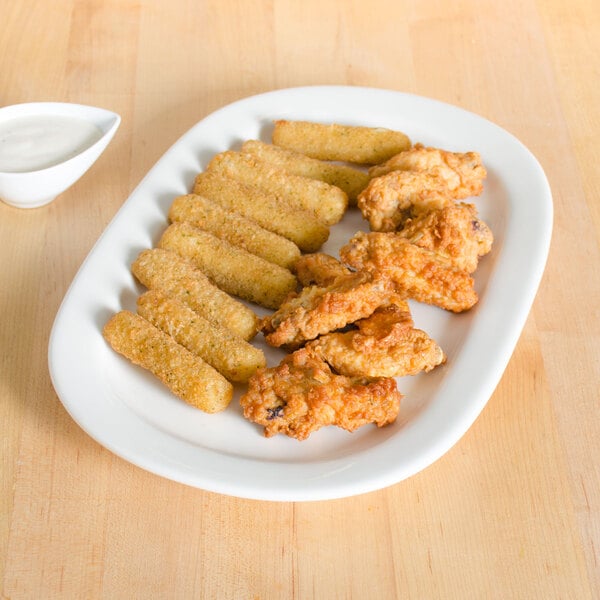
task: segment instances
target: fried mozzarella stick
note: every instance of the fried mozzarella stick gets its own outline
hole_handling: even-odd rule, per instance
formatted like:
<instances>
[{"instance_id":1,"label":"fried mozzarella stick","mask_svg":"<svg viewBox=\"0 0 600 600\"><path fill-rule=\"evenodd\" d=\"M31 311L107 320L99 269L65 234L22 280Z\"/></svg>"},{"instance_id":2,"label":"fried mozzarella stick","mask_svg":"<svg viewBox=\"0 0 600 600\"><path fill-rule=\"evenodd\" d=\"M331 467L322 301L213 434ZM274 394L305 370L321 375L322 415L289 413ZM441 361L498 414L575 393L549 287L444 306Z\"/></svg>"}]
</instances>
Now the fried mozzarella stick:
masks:
<instances>
[{"instance_id":1,"label":"fried mozzarella stick","mask_svg":"<svg viewBox=\"0 0 600 600\"><path fill-rule=\"evenodd\" d=\"M237 180L247 184L252 185L276 195L292 207L312 212L326 225L330 226L340 221L343 216L348 204L348 198L345 192L338 188L324 182L288 173L283 169L276 167L249 154L232 151L225 151L214 156L208 166L208 170Z\"/></svg>"},{"instance_id":2,"label":"fried mozzarella stick","mask_svg":"<svg viewBox=\"0 0 600 600\"><path fill-rule=\"evenodd\" d=\"M174 338L177 342L202 359L223 375L226 379L236 382L247 382L259 367L267 366L264 353L224 327L212 323L197 314L182 301L158 290L150 290L138 298L137 307L138 314L158 328Z\"/></svg>"},{"instance_id":3,"label":"fried mozzarella stick","mask_svg":"<svg viewBox=\"0 0 600 600\"><path fill-rule=\"evenodd\" d=\"M313 213L303 210L290 208L283 200L272 194L230 178L211 172L203 172L196 177L193 193L204 197L226 209L235 211L247 218L254 221L264 228L282 236L292 241L304 252L315 252L326 242L329 236L329 228L320 221Z\"/></svg>"},{"instance_id":4,"label":"fried mozzarella stick","mask_svg":"<svg viewBox=\"0 0 600 600\"><path fill-rule=\"evenodd\" d=\"M174 223L167 228L159 243L159 247L173 251L190 260L220 288L226 292L268 308L276 309L291 291L295 290L298 281L290 271L254 255L188 223Z\"/></svg>"},{"instance_id":5,"label":"fried mozzarella stick","mask_svg":"<svg viewBox=\"0 0 600 600\"><path fill-rule=\"evenodd\" d=\"M209 413L221 411L227 407L233 397L233 385L212 367L140 316L128 311L121 311L113 316L104 327L103 335L112 348L135 364L151 372L171 390L175 395L194 407Z\"/></svg>"},{"instance_id":6,"label":"fried mozzarella stick","mask_svg":"<svg viewBox=\"0 0 600 600\"><path fill-rule=\"evenodd\" d=\"M213 323L225 327L245 340L250 340L257 332L258 319L252 310L217 287L200 271L190 262L172 251L156 248L142 251L132 265L132 273L143 285L150 289L159 289L183 301L198 314Z\"/></svg>"},{"instance_id":7,"label":"fried mozzarella stick","mask_svg":"<svg viewBox=\"0 0 600 600\"><path fill-rule=\"evenodd\" d=\"M378 164L411 147L410 139L403 133L383 128L329 124L301 121L276 120L272 139L274 144L309 156L321 160L333 160L364 164Z\"/></svg>"},{"instance_id":8,"label":"fried mozzarella stick","mask_svg":"<svg viewBox=\"0 0 600 600\"><path fill-rule=\"evenodd\" d=\"M169 212L169 219L173 222L188 222L195 226L205 230L268 261L289 269L300 256L300 250L293 242L279 235L265 229L253 221L244 217L238 213L224 208L201 196L191 194L178 197L174 201Z\"/></svg>"},{"instance_id":9,"label":"fried mozzarella stick","mask_svg":"<svg viewBox=\"0 0 600 600\"><path fill-rule=\"evenodd\" d=\"M309 157L304 154L278 146L265 143L259 140L247 140L242 146L241 151L252 155L259 159L277 166L292 174L319 180L342 189L347 194L350 204L355 205L358 194L368 185L370 178L368 173L359 169L344 165L323 161Z\"/></svg>"}]
</instances>

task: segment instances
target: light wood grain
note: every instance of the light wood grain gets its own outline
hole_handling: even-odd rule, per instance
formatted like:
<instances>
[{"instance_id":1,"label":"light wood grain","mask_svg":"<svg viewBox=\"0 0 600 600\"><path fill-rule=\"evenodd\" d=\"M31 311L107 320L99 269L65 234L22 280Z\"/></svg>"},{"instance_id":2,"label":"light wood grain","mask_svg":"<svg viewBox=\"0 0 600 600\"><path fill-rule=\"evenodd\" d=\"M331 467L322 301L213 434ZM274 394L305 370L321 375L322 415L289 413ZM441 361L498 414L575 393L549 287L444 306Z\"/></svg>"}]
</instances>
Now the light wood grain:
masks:
<instances>
[{"instance_id":1,"label":"light wood grain","mask_svg":"<svg viewBox=\"0 0 600 600\"><path fill-rule=\"evenodd\" d=\"M102 106L122 114L123 124L105 154L79 182L48 207L25 212L0 204L0 419L2 434L0 513L0 579L4 598L22 598L561 598L600 598L600 201L600 4L594 0L420 1L205 1L62 0L52 3L0 0L0 104L59 99ZM453 103L484 116L512 132L534 152L548 175L554 196L555 226L549 261L536 301L508 368L483 413L455 447L425 471L388 489L344 500L310 503L277 503L240 500L198 490L159 478L124 462L91 440L68 416L54 392L47 369L47 340L57 308L79 265L118 208L152 165L183 132L216 108L249 95L283 87L321 83L374 86L416 93Z\"/></svg>"}]
</instances>

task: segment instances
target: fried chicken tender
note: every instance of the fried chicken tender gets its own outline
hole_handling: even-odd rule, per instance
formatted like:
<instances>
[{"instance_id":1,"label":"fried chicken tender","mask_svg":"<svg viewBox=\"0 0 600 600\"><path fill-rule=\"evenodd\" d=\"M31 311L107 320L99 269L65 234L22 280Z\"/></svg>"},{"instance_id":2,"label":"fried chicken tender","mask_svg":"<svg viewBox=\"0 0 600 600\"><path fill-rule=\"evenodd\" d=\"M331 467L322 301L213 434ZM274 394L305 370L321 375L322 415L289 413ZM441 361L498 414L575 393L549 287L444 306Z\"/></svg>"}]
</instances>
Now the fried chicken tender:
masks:
<instances>
[{"instance_id":1,"label":"fried chicken tender","mask_svg":"<svg viewBox=\"0 0 600 600\"><path fill-rule=\"evenodd\" d=\"M396 287L396 292L409 298L456 312L461 312L470 308L477 302L478 298L474 288L474 280L467 272L454 266L448 261L434 252L417 246L394 232L359 232L339 251L342 262L360 271L364 270L377 273L390 279Z\"/></svg>"},{"instance_id":2,"label":"fried chicken tender","mask_svg":"<svg viewBox=\"0 0 600 600\"><path fill-rule=\"evenodd\" d=\"M276 312L260 321L259 328L265 335L267 343L276 347L284 346L289 349L296 348L304 342L315 338L319 335L341 328L359 319L367 317L373 313L375 309L385 303L391 294L389 282L373 273L364 271L339 277L329 287L314 286L304 287L300 293L289 295L287 299Z\"/></svg>"},{"instance_id":3,"label":"fried chicken tender","mask_svg":"<svg viewBox=\"0 0 600 600\"><path fill-rule=\"evenodd\" d=\"M493 241L493 235L488 225L478 218L476 208L473 204L459 203L446 206L441 209L426 213L408 221L402 230L398 231L399 236L422 248L430 250L447 259L456 267L471 273L476 270L479 258L490 252Z\"/></svg>"},{"instance_id":4,"label":"fried chicken tender","mask_svg":"<svg viewBox=\"0 0 600 600\"><path fill-rule=\"evenodd\" d=\"M476 152L457 153L431 147L427 147L417 143L410 149L396 155L384 163L373 167L368 171L371 178L378 177L395 170L408 171L426 171L444 180L454 199L461 199L481 194L483 187L483 181L488 173L482 163L480 155Z\"/></svg>"},{"instance_id":5,"label":"fried chicken tender","mask_svg":"<svg viewBox=\"0 0 600 600\"><path fill-rule=\"evenodd\" d=\"M424 331L414 328L408 304L403 301L379 308L368 318L356 322L357 329L344 332L335 332L322 336L306 345L312 350L338 373L347 376L388 377L401 377L429 371L446 360L445 354L435 341L430 338Z\"/></svg>"},{"instance_id":6,"label":"fried chicken tender","mask_svg":"<svg viewBox=\"0 0 600 600\"><path fill-rule=\"evenodd\" d=\"M444 178L428 172L396 170L371 180L366 189L358 195L357 205L364 218L368 220L372 231L393 231L401 227L407 219L452 204L452 198Z\"/></svg>"},{"instance_id":7,"label":"fried chicken tender","mask_svg":"<svg viewBox=\"0 0 600 600\"><path fill-rule=\"evenodd\" d=\"M353 272L341 263L337 258L324 253L313 253L303 255L295 261L294 268L298 280L302 286L308 286L312 285L325 286L331 285L339 276L347 275Z\"/></svg>"},{"instance_id":8,"label":"fried chicken tender","mask_svg":"<svg viewBox=\"0 0 600 600\"><path fill-rule=\"evenodd\" d=\"M334 425L351 432L363 425L373 423L380 427L394 422L397 417L402 397L393 378L381 378L373 379L349 377L334 374L328 365L308 349L303 348L286 357L278 367L259 369L250 379L247 392L240 399L245 418L264 427L264 434L267 438L280 433L303 441L313 432L325 426Z\"/></svg>"}]
</instances>

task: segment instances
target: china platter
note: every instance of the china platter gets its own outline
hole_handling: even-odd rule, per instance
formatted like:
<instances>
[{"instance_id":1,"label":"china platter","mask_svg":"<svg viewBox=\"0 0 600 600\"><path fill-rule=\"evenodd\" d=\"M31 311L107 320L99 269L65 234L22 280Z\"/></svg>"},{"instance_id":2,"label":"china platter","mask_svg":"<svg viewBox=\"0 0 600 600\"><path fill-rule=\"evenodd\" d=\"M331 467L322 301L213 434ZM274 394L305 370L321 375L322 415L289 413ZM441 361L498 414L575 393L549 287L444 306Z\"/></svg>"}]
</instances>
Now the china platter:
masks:
<instances>
[{"instance_id":1,"label":"china platter","mask_svg":"<svg viewBox=\"0 0 600 600\"><path fill-rule=\"evenodd\" d=\"M421 471L448 451L468 429L486 405L511 356L532 305L547 258L552 228L552 200L548 183L540 164L521 142L495 124L459 108L422 97L380 89L334 86L285 89L243 99L212 113L189 130L160 159L129 197L88 255L67 292L55 320L49 344L49 368L55 390L70 415L91 437L122 458L151 472L197 488L245 498L287 501L322 500L349 496L387 487ZM155 246L167 225L167 212L175 197L189 192L195 176L217 152L237 148L246 139L270 140L273 120L281 118L385 127L406 132L412 141L456 151L479 151L488 172L483 195L471 200L496 236L492 252L482 259L474 276L480 300L472 310L458 315L412 302L415 326L426 331L446 350L447 363L426 374L398 379L399 390L405 395L397 422L386 427L365 426L352 434L333 427L321 429L302 442L282 436L266 439L260 428L244 419L238 403L241 387L226 411L213 415L205 414L175 398L158 381L111 350L100 333L110 315L122 309L135 310L136 299L143 290L131 275L130 265L141 250ZM357 230L368 227L354 208L333 229L324 251L334 255ZM270 367L282 357L257 337L254 343L265 350Z\"/></svg>"}]
</instances>

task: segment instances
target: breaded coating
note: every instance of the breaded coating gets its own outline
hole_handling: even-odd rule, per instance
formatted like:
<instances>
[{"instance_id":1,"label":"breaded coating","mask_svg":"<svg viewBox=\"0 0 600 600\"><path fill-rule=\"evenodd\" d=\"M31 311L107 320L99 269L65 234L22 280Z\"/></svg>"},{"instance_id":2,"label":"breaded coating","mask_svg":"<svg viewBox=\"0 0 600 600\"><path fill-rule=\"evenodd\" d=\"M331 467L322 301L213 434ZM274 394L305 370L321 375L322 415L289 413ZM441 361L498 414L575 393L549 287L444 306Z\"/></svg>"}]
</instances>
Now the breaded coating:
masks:
<instances>
[{"instance_id":1,"label":"breaded coating","mask_svg":"<svg viewBox=\"0 0 600 600\"><path fill-rule=\"evenodd\" d=\"M473 278L465 271L457 268L434 252L418 247L394 232L373 232L369 233L359 232L340 251L341 261L358 270L367 270L388 278L392 281L400 295L455 312L461 312L470 308L477 302L478 298L474 288Z\"/></svg>"},{"instance_id":2,"label":"breaded coating","mask_svg":"<svg viewBox=\"0 0 600 600\"><path fill-rule=\"evenodd\" d=\"M408 305L404 302L378 308L369 318L355 322L357 328L349 331L326 334L306 345L332 367L338 374L349 376L386 377L401 377L429 371L445 361L445 354L435 341L430 338L424 331L414 328Z\"/></svg>"},{"instance_id":3,"label":"breaded coating","mask_svg":"<svg viewBox=\"0 0 600 600\"><path fill-rule=\"evenodd\" d=\"M372 231L394 231L403 225L407 219L453 203L452 198L446 184L445 180L428 172L408 171L397 170L376 178L372 179L367 188L359 195L357 204L364 218L368 220Z\"/></svg>"},{"instance_id":4,"label":"breaded coating","mask_svg":"<svg viewBox=\"0 0 600 600\"><path fill-rule=\"evenodd\" d=\"M271 193L213 172L204 172L195 177L194 192L229 210L235 211L245 217L254 221L264 228L282 236L292 241L304 252L315 252L326 242L329 236L329 228L318 219L312 212L300 209L293 208L284 200Z\"/></svg>"},{"instance_id":5,"label":"breaded coating","mask_svg":"<svg viewBox=\"0 0 600 600\"><path fill-rule=\"evenodd\" d=\"M176 198L170 208L169 215L170 222L188 222L195 226L205 230L268 261L289 269L301 254L299 248L290 240L265 229L252 220L245 217L234 211L229 210L201 196L190 194Z\"/></svg>"},{"instance_id":6,"label":"breaded coating","mask_svg":"<svg viewBox=\"0 0 600 600\"><path fill-rule=\"evenodd\" d=\"M216 285L226 292L267 308L277 309L290 292L297 288L297 281L290 271L252 254L188 223L174 223L165 230L158 244L160 248L171 250L190 260L199 269Z\"/></svg>"},{"instance_id":7,"label":"breaded coating","mask_svg":"<svg viewBox=\"0 0 600 600\"><path fill-rule=\"evenodd\" d=\"M112 348L135 364L151 372L171 390L175 395L191 405L209 413L213 413L224 410L231 401L233 394L233 386L219 373L214 368L179 344L174 339L151 324L140 316L128 311L121 311L112 317L103 329L103 335Z\"/></svg>"},{"instance_id":8,"label":"breaded coating","mask_svg":"<svg viewBox=\"0 0 600 600\"><path fill-rule=\"evenodd\" d=\"M326 287L312 286L303 288L299 294L291 295L274 314L263 319L259 326L265 336L266 341L272 346L294 348L305 341L313 339L318 336L343 327L359 319L367 317L379 306L385 303L391 295L389 283L385 279L368 272L359 272L337 278L332 285Z\"/></svg>"},{"instance_id":9,"label":"breaded coating","mask_svg":"<svg viewBox=\"0 0 600 600\"><path fill-rule=\"evenodd\" d=\"M201 316L214 323L224 327L246 340L252 339L257 332L258 318L252 310L217 287L189 261L174 252L164 249L155 248L142 251L132 265L132 273L147 289L160 289L180 299Z\"/></svg>"},{"instance_id":10,"label":"breaded coating","mask_svg":"<svg viewBox=\"0 0 600 600\"><path fill-rule=\"evenodd\" d=\"M348 198L345 192L339 188L318 180L291 174L281 168L257 158L250 154L231 151L226 151L215 155L208 165L208 170L237 180L276 195L294 208L310 211L326 225L330 226L340 221L343 216L348 205Z\"/></svg>"},{"instance_id":11,"label":"breaded coating","mask_svg":"<svg viewBox=\"0 0 600 600\"><path fill-rule=\"evenodd\" d=\"M258 368L266 366L266 360L263 352L226 328L210 322L197 314L182 301L159 290L150 290L138 298L137 305L138 314L173 338L180 344L212 366L231 382L246 382Z\"/></svg>"},{"instance_id":12,"label":"breaded coating","mask_svg":"<svg viewBox=\"0 0 600 600\"><path fill-rule=\"evenodd\" d=\"M247 140L242 146L241 151L255 156L260 159L273 164L292 174L319 180L342 189L347 194L350 205L355 205L358 194L368 185L370 177L367 172L351 166L323 161L309 157L304 154L275 145L265 143L259 140Z\"/></svg>"},{"instance_id":13,"label":"breaded coating","mask_svg":"<svg viewBox=\"0 0 600 600\"><path fill-rule=\"evenodd\" d=\"M303 121L276 120L274 126L272 140L274 144L306 155L316 159L342 161L363 164L378 164L411 147L411 141L404 133L383 128L332 124L325 124Z\"/></svg>"},{"instance_id":14,"label":"breaded coating","mask_svg":"<svg viewBox=\"0 0 600 600\"><path fill-rule=\"evenodd\" d=\"M269 437L281 433L299 440L306 440L311 433L325 426L334 425L351 432L368 423L375 423L379 428L396 421L402 397L393 378L382 378L374 379L347 377L333 373L327 364L306 349L300 349L285 358L279 366L260 370L250 379L247 392L239 399L246 418L264 427L264 436Z\"/></svg>"},{"instance_id":15,"label":"breaded coating","mask_svg":"<svg viewBox=\"0 0 600 600\"><path fill-rule=\"evenodd\" d=\"M459 269L472 273L476 270L479 258L491 250L493 238L490 228L478 217L476 208L473 204L457 203L422 215L408 221L397 234L418 246L432 251L446 259Z\"/></svg>"},{"instance_id":16,"label":"breaded coating","mask_svg":"<svg viewBox=\"0 0 600 600\"><path fill-rule=\"evenodd\" d=\"M339 276L351 274L351 270L334 257L324 253L303 254L295 263L294 268L297 278L302 286L306 286L315 285L325 287L331 285Z\"/></svg>"},{"instance_id":17,"label":"breaded coating","mask_svg":"<svg viewBox=\"0 0 600 600\"><path fill-rule=\"evenodd\" d=\"M370 177L375 178L395 170L427 172L444 180L448 189L454 199L463 199L472 196L480 195L483 189L483 181L488 173L482 163L480 155L476 152L457 153L431 147L426 147L421 144L416 144L410 149L402 152L380 165L376 165L369 170Z\"/></svg>"}]
</instances>

